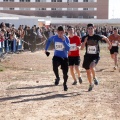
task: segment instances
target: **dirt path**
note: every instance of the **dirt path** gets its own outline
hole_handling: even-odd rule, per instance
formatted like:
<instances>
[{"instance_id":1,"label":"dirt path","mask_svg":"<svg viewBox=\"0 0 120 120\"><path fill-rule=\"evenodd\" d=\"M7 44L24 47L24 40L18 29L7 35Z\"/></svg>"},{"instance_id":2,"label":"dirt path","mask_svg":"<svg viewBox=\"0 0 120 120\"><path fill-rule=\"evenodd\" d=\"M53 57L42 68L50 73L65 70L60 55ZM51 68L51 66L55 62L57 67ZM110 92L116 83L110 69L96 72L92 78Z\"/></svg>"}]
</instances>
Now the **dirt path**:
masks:
<instances>
[{"instance_id":1,"label":"dirt path","mask_svg":"<svg viewBox=\"0 0 120 120\"><path fill-rule=\"evenodd\" d=\"M110 57L109 52L104 52L107 50L101 51L101 59L96 69L97 71L97 75L100 81L100 85L95 86L92 92L87 92L88 86L88 82L86 76L85 70L80 67L83 80L83 85L78 84L75 86L71 85L73 81L69 73L68 87L69 87L67 92L63 91L63 87L62 84L63 82L61 70L60 71L61 80L59 86L54 86L54 80L55 78L52 69L51 59L52 59L53 52L52 51L50 57L46 57L43 51L39 51L34 53L29 52L25 52L18 54L8 55L8 59L0 63L3 71L0 72L0 120L120 120L120 74L119 70L113 71L113 65L112 67L113 62ZM80 55L83 56L84 52ZM81 59L82 62L82 56Z\"/></svg>"}]
</instances>

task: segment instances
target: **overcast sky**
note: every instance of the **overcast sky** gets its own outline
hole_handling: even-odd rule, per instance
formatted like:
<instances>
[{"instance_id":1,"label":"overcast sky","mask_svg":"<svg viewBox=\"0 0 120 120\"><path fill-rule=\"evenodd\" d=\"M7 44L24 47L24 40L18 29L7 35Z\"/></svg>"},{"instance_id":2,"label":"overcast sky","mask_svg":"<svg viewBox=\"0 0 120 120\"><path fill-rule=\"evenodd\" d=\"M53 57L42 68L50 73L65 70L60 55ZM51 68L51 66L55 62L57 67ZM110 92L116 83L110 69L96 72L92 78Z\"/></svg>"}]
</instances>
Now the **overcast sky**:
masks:
<instances>
[{"instance_id":1,"label":"overcast sky","mask_svg":"<svg viewBox=\"0 0 120 120\"><path fill-rule=\"evenodd\" d=\"M110 20L112 18L120 18L120 0L109 0L109 16Z\"/></svg>"}]
</instances>

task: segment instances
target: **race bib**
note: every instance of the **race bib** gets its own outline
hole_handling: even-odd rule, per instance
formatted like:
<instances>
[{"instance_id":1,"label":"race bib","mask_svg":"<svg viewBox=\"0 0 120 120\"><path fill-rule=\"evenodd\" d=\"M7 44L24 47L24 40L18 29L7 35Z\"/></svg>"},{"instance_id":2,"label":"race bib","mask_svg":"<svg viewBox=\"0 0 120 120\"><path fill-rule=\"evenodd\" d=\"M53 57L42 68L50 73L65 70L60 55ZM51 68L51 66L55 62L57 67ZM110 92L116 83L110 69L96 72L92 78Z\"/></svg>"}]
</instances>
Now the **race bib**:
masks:
<instances>
[{"instance_id":1,"label":"race bib","mask_svg":"<svg viewBox=\"0 0 120 120\"><path fill-rule=\"evenodd\" d=\"M96 54L97 52L97 50L96 46L88 46L87 51L88 54Z\"/></svg>"},{"instance_id":2,"label":"race bib","mask_svg":"<svg viewBox=\"0 0 120 120\"><path fill-rule=\"evenodd\" d=\"M76 51L77 49L76 44L70 44L70 51Z\"/></svg>"},{"instance_id":3,"label":"race bib","mask_svg":"<svg viewBox=\"0 0 120 120\"><path fill-rule=\"evenodd\" d=\"M1 41L0 43L0 49L1 47Z\"/></svg>"},{"instance_id":4,"label":"race bib","mask_svg":"<svg viewBox=\"0 0 120 120\"><path fill-rule=\"evenodd\" d=\"M118 41L114 41L112 44L112 46L118 46Z\"/></svg>"},{"instance_id":5,"label":"race bib","mask_svg":"<svg viewBox=\"0 0 120 120\"><path fill-rule=\"evenodd\" d=\"M62 51L63 51L64 48L63 43L59 42L55 42L55 50Z\"/></svg>"}]
</instances>

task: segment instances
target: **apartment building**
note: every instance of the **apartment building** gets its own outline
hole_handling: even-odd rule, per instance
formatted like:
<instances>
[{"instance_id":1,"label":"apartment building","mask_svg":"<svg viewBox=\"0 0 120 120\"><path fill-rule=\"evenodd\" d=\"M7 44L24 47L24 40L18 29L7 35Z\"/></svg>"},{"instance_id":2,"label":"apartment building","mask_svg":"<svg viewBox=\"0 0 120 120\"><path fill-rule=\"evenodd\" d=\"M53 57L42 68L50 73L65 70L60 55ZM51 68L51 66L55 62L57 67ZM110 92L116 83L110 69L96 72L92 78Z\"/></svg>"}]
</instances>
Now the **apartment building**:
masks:
<instances>
[{"instance_id":1,"label":"apartment building","mask_svg":"<svg viewBox=\"0 0 120 120\"><path fill-rule=\"evenodd\" d=\"M0 0L0 12L5 13L15 14L22 15L33 16L48 17L65 18L73 18L88 19L92 18L93 19L108 19L108 10L109 0Z\"/></svg>"}]
</instances>

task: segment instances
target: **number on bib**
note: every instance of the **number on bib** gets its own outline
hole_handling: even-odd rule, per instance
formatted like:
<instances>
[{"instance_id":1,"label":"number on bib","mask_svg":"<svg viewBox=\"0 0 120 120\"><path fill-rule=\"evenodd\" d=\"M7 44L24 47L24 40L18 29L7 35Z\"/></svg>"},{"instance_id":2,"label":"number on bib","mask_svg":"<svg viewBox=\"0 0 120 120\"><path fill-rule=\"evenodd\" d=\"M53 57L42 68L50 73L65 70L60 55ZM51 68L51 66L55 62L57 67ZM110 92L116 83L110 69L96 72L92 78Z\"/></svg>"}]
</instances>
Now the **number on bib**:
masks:
<instances>
[{"instance_id":1,"label":"number on bib","mask_svg":"<svg viewBox=\"0 0 120 120\"><path fill-rule=\"evenodd\" d=\"M96 54L97 52L96 46L88 46L87 51L88 54Z\"/></svg>"}]
</instances>

